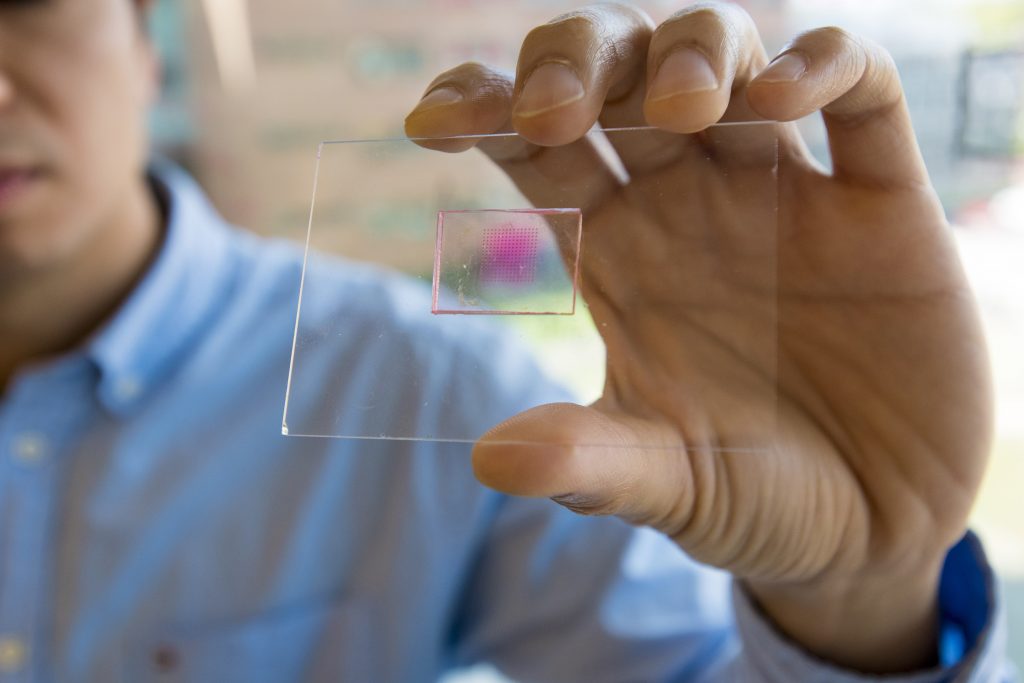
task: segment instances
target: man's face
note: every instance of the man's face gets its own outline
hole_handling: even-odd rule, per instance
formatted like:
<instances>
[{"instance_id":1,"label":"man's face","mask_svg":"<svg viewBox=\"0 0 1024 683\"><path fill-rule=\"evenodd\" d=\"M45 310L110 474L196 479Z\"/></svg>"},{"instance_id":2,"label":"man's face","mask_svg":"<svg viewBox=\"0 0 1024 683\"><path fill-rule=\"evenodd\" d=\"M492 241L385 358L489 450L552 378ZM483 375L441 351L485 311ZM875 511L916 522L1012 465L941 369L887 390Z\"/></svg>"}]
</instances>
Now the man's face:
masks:
<instances>
[{"instance_id":1,"label":"man's face","mask_svg":"<svg viewBox=\"0 0 1024 683\"><path fill-rule=\"evenodd\" d=\"M155 89L154 62L149 43L140 26L141 0L0 0L0 283L12 275L60 266L110 222L125 214L124 202L136 201L146 154L145 111Z\"/></svg>"}]
</instances>

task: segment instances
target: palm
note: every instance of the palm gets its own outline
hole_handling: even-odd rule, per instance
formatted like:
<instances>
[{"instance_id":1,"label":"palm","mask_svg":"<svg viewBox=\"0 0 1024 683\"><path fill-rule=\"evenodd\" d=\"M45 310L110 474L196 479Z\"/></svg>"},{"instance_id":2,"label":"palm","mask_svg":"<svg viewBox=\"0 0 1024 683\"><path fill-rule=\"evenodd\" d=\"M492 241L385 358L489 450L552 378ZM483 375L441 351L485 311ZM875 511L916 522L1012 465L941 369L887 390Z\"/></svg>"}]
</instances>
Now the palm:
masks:
<instances>
[{"instance_id":1,"label":"palm","mask_svg":"<svg viewBox=\"0 0 1024 683\"><path fill-rule=\"evenodd\" d=\"M695 498L658 524L698 558L756 578L807 579L823 572L859 572L867 562L884 563L911 549L914 538L952 540L970 502L982 465L983 444L977 441L988 412L984 398L987 381L973 306L952 248L940 207L926 188L857 188L823 175L795 154L783 153L778 184L778 230L761 230L776 189L769 164L713 161L697 148L669 167L638 177L585 217L584 292L609 349L606 393L595 406L606 414L645 421L685 445Z\"/></svg>"}]
</instances>

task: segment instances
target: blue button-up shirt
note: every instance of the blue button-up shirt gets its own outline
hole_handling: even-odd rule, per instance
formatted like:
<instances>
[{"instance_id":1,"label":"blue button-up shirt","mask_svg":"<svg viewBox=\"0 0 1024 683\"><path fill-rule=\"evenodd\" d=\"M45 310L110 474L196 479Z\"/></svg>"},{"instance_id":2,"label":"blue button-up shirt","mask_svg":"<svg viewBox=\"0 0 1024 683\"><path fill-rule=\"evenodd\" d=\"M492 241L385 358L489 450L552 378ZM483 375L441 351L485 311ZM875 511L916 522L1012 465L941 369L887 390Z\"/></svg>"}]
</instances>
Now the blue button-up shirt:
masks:
<instances>
[{"instance_id":1,"label":"blue button-up shirt","mask_svg":"<svg viewBox=\"0 0 1024 683\"><path fill-rule=\"evenodd\" d=\"M0 681L409 682L432 681L451 667L487 660L517 679L536 681L864 681L814 660L780 636L726 574L698 565L653 531L638 531L617 520L577 517L548 501L509 499L476 484L464 445L358 442L281 436L279 429L302 258L295 247L260 239L225 225L183 172L162 167L153 176L169 197L166 233L157 260L119 312L77 352L18 373L0 401ZM303 324L316 325L321 316L348 316L351 332L306 359L328 383L346 377L346 397L355 403L386 372L419 378L402 389L418 404L440 395L465 396L440 418L476 432L508 414L564 395L545 381L525 356L493 339L451 339L438 349L422 291L392 276L358 265L325 261L313 264L307 277L337 298L303 312ZM943 577L944 649L949 666L897 681L1001 681L1003 635L994 585L978 544L970 536L952 551ZM365 344L366 330L382 328L407 345L432 337L430 372L414 365L417 355ZM453 359L483 347L503 357L488 375L461 379ZM315 411L330 387L310 382L306 393L290 397L297 411Z\"/></svg>"}]
</instances>

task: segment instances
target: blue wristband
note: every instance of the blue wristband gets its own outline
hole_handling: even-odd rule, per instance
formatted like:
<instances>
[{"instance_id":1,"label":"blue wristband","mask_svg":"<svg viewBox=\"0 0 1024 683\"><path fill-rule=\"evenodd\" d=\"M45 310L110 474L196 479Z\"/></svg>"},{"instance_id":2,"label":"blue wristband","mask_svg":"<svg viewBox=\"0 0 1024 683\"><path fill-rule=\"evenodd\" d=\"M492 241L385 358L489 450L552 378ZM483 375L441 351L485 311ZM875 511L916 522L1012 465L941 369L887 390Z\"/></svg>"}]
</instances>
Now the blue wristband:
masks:
<instances>
[{"instance_id":1,"label":"blue wristband","mask_svg":"<svg viewBox=\"0 0 1024 683\"><path fill-rule=\"evenodd\" d=\"M990 592L980 542L972 532L968 532L947 554L940 579L939 594L940 625L939 630L939 651L940 663L945 667L955 666L974 648L983 632L993 608L993 597Z\"/></svg>"}]
</instances>

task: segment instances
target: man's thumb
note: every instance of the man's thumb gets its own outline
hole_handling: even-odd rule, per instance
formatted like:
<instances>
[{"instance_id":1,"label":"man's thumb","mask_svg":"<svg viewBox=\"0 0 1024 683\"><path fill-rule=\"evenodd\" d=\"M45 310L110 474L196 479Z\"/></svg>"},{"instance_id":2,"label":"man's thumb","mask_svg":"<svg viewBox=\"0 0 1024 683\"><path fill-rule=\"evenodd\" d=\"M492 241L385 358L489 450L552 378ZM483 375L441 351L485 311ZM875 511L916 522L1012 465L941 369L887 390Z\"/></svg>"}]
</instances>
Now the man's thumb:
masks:
<instances>
[{"instance_id":1,"label":"man's thumb","mask_svg":"<svg viewBox=\"0 0 1024 683\"><path fill-rule=\"evenodd\" d=\"M511 495L551 498L572 510L587 514L615 514L635 523L650 525L667 532L679 528L689 514L693 498L693 478L688 454L680 436L665 425L628 416L611 415L596 408L566 403L539 406L513 417L488 431L473 448L473 465L477 478L485 485Z\"/></svg>"}]
</instances>

